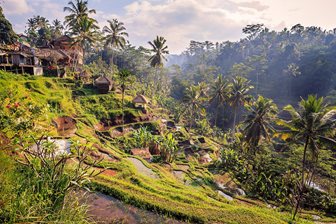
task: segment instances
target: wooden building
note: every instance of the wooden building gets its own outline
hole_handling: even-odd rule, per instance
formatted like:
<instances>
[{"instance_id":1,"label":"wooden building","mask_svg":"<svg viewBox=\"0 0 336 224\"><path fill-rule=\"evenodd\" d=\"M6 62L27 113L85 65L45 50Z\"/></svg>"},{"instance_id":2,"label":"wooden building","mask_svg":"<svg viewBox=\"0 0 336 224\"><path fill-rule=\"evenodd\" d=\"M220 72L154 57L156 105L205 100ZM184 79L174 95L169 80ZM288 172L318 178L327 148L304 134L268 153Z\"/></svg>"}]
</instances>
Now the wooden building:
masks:
<instances>
[{"instance_id":1,"label":"wooden building","mask_svg":"<svg viewBox=\"0 0 336 224\"><path fill-rule=\"evenodd\" d=\"M84 70L80 71L80 73L76 74L75 77L77 80L80 80L84 83L88 83L90 81L91 75L87 70Z\"/></svg>"},{"instance_id":2,"label":"wooden building","mask_svg":"<svg viewBox=\"0 0 336 224\"><path fill-rule=\"evenodd\" d=\"M149 102L149 100L143 95L139 94L133 99L133 103L135 104L135 107L139 108L143 108L145 109Z\"/></svg>"},{"instance_id":3,"label":"wooden building","mask_svg":"<svg viewBox=\"0 0 336 224\"><path fill-rule=\"evenodd\" d=\"M20 51L16 51L12 52L0 52L0 69L11 72L22 74L27 73L27 74L36 75L42 75L43 73L43 69L40 65L40 61L39 58L32 54L26 53L24 53Z\"/></svg>"},{"instance_id":4,"label":"wooden building","mask_svg":"<svg viewBox=\"0 0 336 224\"><path fill-rule=\"evenodd\" d=\"M82 47L78 44L73 44L72 40L69 36L65 35L62 36L50 42L50 48L57 50L60 50L64 52L71 57L71 66L76 65L80 67L83 66L84 62L84 56Z\"/></svg>"},{"instance_id":5,"label":"wooden building","mask_svg":"<svg viewBox=\"0 0 336 224\"><path fill-rule=\"evenodd\" d=\"M94 83L97 88L99 93L105 94L109 92L111 89L112 91L113 83L113 82L111 78L105 76L101 76L95 80Z\"/></svg>"}]
</instances>

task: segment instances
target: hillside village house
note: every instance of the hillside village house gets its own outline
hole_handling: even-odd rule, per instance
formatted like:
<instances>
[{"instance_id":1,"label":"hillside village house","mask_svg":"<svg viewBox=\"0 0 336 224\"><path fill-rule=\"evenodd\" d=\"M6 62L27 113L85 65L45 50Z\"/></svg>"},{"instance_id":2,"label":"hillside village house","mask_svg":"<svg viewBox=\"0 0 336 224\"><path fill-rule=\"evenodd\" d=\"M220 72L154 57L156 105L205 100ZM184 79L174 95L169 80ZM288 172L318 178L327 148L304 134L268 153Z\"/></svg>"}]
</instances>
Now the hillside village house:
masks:
<instances>
[{"instance_id":1,"label":"hillside village house","mask_svg":"<svg viewBox=\"0 0 336 224\"><path fill-rule=\"evenodd\" d=\"M99 93L105 94L112 90L113 84L113 83L112 79L106 76L101 76L95 80L94 83L97 88Z\"/></svg>"},{"instance_id":2,"label":"hillside village house","mask_svg":"<svg viewBox=\"0 0 336 224\"><path fill-rule=\"evenodd\" d=\"M38 57L31 52L15 51L4 51L0 49L0 69L16 73L26 73L34 75L41 75L43 74L43 70L41 66L40 65L40 61Z\"/></svg>"},{"instance_id":3,"label":"hillside village house","mask_svg":"<svg viewBox=\"0 0 336 224\"><path fill-rule=\"evenodd\" d=\"M83 51L82 47L78 44L73 44L71 39L69 36L65 35L62 36L50 42L49 47L55 50L65 53L69 56L71 60L70 61L71 66L79 66L79 67L83 66L84 62Z\"/></svg>"},{"instance_id":4,"label":"hillside village house","mask_svg":"<svg viewBox=\"0 0 336 224\"><path fill-rule=\"evenodd\" d=\"M146 109L147 103L148 105L149 101L144 95L138 94L133 100L134 105L135 103L135 107L140 108Z\"/></svg>"},{"instance_id":5,"label":"hillside village house","mask_svg":"<svg viewBox=\"0 0 336 224\"><path fill-rule=\"evenodd\" d=\"M43 70L57 70L57 76L64 76L65 67L74 70L83 66L83 49L77 44L73 45L69 36L64 35L50 42L47 46L34 48L29 45L24 35L19 36L20 42L10 45L0 45L0 69L17 73L27 73L33 75L39 75L43 74ZM63 69L63 74L58 70Z\"/></svg>"}]
</instances>

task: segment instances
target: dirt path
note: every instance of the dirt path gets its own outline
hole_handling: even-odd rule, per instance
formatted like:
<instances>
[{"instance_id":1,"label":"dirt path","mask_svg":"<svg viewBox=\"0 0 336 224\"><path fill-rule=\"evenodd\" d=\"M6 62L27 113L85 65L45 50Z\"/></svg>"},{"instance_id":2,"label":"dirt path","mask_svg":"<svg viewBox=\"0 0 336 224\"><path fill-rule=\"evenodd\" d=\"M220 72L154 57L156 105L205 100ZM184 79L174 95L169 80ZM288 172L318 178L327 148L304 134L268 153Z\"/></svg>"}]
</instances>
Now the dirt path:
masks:
<instances>
[{"instance_id":1,"label":"dirt path","mask_svg":"<svg viewBox=\"0 0 336 224\"><path fill-rule=\"evenodd\" d=\"M99 224L125 223L130 224L181 224L185 222L183 222L168 218L150 211L142 210L133 206L125 204L122 202L112 197L99 193L88 193L86 201L89 207L88 213L92 220Z\"/></svg>"}]
</instances>

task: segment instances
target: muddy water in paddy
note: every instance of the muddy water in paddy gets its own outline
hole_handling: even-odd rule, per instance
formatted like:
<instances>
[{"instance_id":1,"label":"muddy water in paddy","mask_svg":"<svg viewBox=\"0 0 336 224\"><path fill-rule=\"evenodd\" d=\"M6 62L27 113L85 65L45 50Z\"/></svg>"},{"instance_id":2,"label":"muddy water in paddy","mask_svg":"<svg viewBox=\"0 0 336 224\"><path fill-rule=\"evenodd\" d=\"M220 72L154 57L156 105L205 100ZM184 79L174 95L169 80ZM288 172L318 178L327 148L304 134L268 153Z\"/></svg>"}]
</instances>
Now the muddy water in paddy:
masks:
<instances>
[{"instance_id":1,"label":"muddy water in paddy","mask_svg":"<svg viewBox=\"0 0 336 224\"><path fill-rule=\"evenodd\" d=\"M101 224L123 223L124 224L183 224L184 222L179 221L165 217L156 213L144 210L138 208L124 203L112 197L99 193L88 193L86 201L89 207L88 215L91 217L92 221Z\"/></svg>"}]
</instances>

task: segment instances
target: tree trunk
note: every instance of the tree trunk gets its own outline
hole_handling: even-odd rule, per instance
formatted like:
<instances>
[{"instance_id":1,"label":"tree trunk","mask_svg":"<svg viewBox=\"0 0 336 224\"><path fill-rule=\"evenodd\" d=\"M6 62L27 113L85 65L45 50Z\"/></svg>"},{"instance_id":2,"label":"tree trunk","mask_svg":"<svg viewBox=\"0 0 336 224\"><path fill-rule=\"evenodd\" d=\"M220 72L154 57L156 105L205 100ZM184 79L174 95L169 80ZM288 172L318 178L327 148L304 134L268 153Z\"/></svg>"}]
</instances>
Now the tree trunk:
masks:
<instances>
[{"instance_id":1,"label":"tree trunk","mask_svg":"<svg viewBox=\"0 0 336 224\"><path fill-rule=\"evenodd\" d=\"M122 133L124 130L124 122L125 124L124 119L124 97L125 89L126 88L122 87Z\"/></svg>"},{"instance_id":2,"label":"tree trunk","mask_svg":"<svg viewBox=\"0 0 336 224\"><path fill-rule=\"evenodd\" d=\"M235 136L236 121L237 117L237 105L235 105L234 108L234 113L233 128L233 136Z\"/></svg>"},{"instance_id":3,"label":"tree trunk","mask_svg":"<svg viewBox=\"0 0 336 224\"><path fill-rule=\"evenodd\" d=\"M111 59L111 63L110 61L111 65L111 67L112 77L114 74L114 61L113 52L112 50Z\"/></svg>"},{"instance_id":4,"label":"tree trunk","mask_svg":"<svg viewBox=\"0 0 336 224\"><path fill-rule=\"evenodd\" d=\"M160 83L159 78L159 66L157 66L156 69L156 76L155 83L156 81L155 85L156 83L156 89L155 93L156 95L159 91L160 87L159 88Z\"/></svg>"},{"instance_id":5,"label":"tree trunk","mask_svg":"<svg viewBox=\"0 0 336 224\"><path fill-rule=\"evenodd\" d=\"M190 116L191 120L190 118L189 130L191 130L194 117L193 108L190 113L191 117Z\"/></svg>"},{"instance_id":6,"label":"tree trunk","mask_svg":"<svg viewBox=\"0 0 336 224\"><path fill-rule=\"evenodd\" d=\"M301 185L299 189L299 193L295 208L292 219L295 220L295 218L297 214L300 207L301 200L303 195L303 193L305 186L305 177L304 179L305 174L306 156L306 154L309 142L309 137L307 136L306 138L304 150L302 161L302 170L301 181Z\"/></svg>"},{"instance_id":7,"label":"tree trunk","mask_svg":"<svg viewBox=\"0 0 336 224\"><path fill-rule=\"evenodd\" d=\"M223 115L224 118L225 108L224 103L222 106L223 106L222 110L223 109L222 111ZM225 121L223 118L223 122L222 126L223 124L222 129L225 130Z\"/></svg>"},{"instance_id":8,"label":"tree trunk","mask_svg":"<svg viewBox=\"0 0 336 224\"><path fill-rule=\"evenodd\" d=\"M259 72L257 72L256 78L257 76L256 90L256 95L258 95L259 91Z\"/></svg>"},{"instance_id":9,"label":"tree trunk","mask_svg":"<svg viewBox=\"0 0 336 224\"><path fill-rule=\"evenodd\" d=\"M308 180L308 186L310 186L313 180L315 173L316 169L315 168L317 165L318 161L318 157L317 157L314 162L313 165L311 175L309 179Z\"/></svg>"},{"instance_id":10,"label":"tree trunk","mask_svg":"<svg viewBox=\"0 0 336 224\"><path fill-rule=\"evenodd\" d=\"M217 126L217 120L218 116L219 106L217 106L215 114L215 121L214 121L216 128Z\"/></svg>"}]
</instances>

